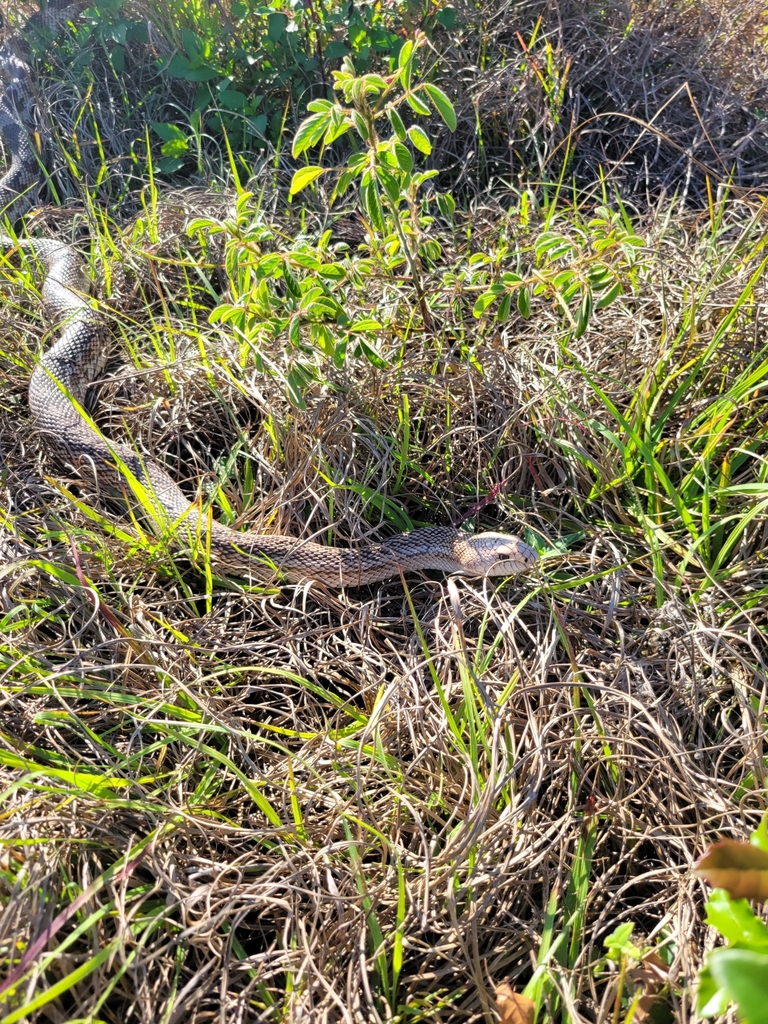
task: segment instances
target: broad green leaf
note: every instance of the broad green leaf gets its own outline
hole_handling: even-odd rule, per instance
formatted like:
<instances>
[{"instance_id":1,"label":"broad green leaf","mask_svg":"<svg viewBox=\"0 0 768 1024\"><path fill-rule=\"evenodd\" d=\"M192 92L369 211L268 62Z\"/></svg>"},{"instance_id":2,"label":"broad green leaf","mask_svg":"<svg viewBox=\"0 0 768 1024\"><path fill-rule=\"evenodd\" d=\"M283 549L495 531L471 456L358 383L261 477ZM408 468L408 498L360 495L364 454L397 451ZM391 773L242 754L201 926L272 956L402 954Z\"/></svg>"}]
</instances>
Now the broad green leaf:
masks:
<instances>
[{"instance_id":1,"label":"broad green leaf","mask_svg":"<svg viewBox=\"0 0 768 1024\"><path fill-rule=\"evenodd\" d=\"M298 128L293 141L292 152L295 159L321 139L329 124L330 117L328 112L315 114L305 119Z\"/></svg>"},{"instance_id":2,"label":"broad green leaf","mask_svg":"<svg viewBox=\"0 0 768 1024\"><path fill-rule=\"evenodd\" d=\"M768 926L753 913L746 899L732 899L724 889L714 889L706 906L706 922L717 929L730 945L740 945L759 952L768 952Z\"/></svg>"},{"instance_id":3,"label":"broad green leaf","mask_svg":"<svg viewBox=\"0 0 768 1024\"><path fill-rule=\"evenodd\" d=\"M376 181L370 178L361 184L361 196L364 208L373 226L379 231L384 231L384 220L382 211L380 198Z\"/></svg>"},{"instance_id":4,"label":"broad green leaf","mask_svg":"<svg viewBox=\"0 0 768 1024\"><path fill-rule=\"evenodd\" d=\"M398 57L398 67L400 71L400 79L405 90L409 90L411 85L412 77L412 65L414 45L412 40L407 40L401 48Z\"/></svg>"},{"instance_id":5,"label":"broad green leaf","mask_svg":"<svg viewBox=\"0 0 768 1024\"><path fill-rule=\"evenodd\" d=\"M385 169L380 167L378 171L378 178L392 206L396 208L401 198L400 189L396 178L390 172Z\"/></svg>"},{"instance_id":6,"label":"broad green leaf","mask_svg":"<svg viewBox=\"0 0 768 1024\"><path fill-rule=\"evenodd\" d=\"M409 137L414 146L420 151L426 155L430 155L432 150L431 142L425 132L420 128L416 126L412 126L408 130Z\"/></svg>"},{"instance_id":7,"label":"broad green leaf","mask_svg":"<svg viewBox=\"0 0 768 1024\"><path fill-rule=\"evenodd\" d=\"M366 332L377 331L381 330L383 325L379 321L372 319L366 319L362 320L356 321L349 326L350 333Z\"/></svg>"},{"instance_id":8,"label":"broad green leaf","mask_svg":"<svg viewBox=\"0 0 768 1024\"><path fill-rule=\"evenodd\" d=\"M411 107L415 112L424 116L429 116L431 111L427 104L416 95L414 93L408 92L406 95L406 100Z\"/></svg>"},{"instance_id":9,"label":"broad green leaf","mask_svg":"<svg viewBox=\"0 0 768 1024\"><path fill-rule=\"evenodd\" d=\"M324 168L314 165L310 165L299 169L294 173L290 189L290 194L293 195L297 194L319 176L324 173Z\"/></svg>"},{"instance_id":10,"label":"broad green leaf","mask_svg":"<svg viewBox=\"0 0 768 1024\"><path fill-rule=\"evenodd\" d=\"M739 1016L748 1024L768 1024L768 954L760 953L732 947L714 950L708 958L707 965L716 984L726 991L737 1005Z\"/></svg>"},{"instance_id":11,"label":"broad green leaf","mask_svg":"<svg viewBox=\"0 0 768 1024\"><path fill-rule=\"evenodd\" d=\"M430 83L423 83L423 88L428 94L446 125L447 125L451 132L455 131L457 126L457 117L453 106L447 95L438 87Z\"/></svg>"},{"instance_id":12,"label":"broad green leaf","mask_svg":"<svg viewBox=\"0 0 768 1024\"><path fill-rule=\"evenodd\" d=\"M454 198L450 193L437 194L437 203L441 214L448 219L452 219L455 213L456 205Z\"/></svg>"},{"instance_id":13,"label":"broad green leaf","mask_svg":"<svg viewBox=\"0 0 768 1024\"><path fill-rule=\"evenodd\" d=\"M395 107L391 106L387 108L387 113L389 120L396 135L400 142L405 142L407 138L407 133L403 121Z\"/></svg>"},{"instance_id":14,"label":"broad green leaf","mask_svg":"<svg viewBox=\"0 0 768 1024\"><path fill-rule=\"evenodd\" d=\"M380 369L387 369L388 363L378 353L362 335L357 339L357 347L365 356L371 364Z\"/></svg>"},{"instance_id":15,"label":"broad green leaf","mask_svg":"<svg viewBox=\"0 0 768 1024\"><path fill-rule=\"evenodd\" d=\"M502 284L494 284L485 292L479 296L474 305L473 310L473 314L478 319L499 296L504 294L506 290Z\"/></svg>"},{"instance_id":16,"label":"broad green leaf","mask_svg":"<svg viewBox=\"0 0 768 1024\"><path fill-rule=\"evenodd\" d=\"M618 296L622 293L622 287L621 282L617 280L608 290L602 293L595 304L595 308L600 309L604 308L613 303Z\"/></svg>"},{"instance_id":17,"label":"broad green leaf","mask_svg":"<svg viewBox=\"0 0 768 1024\"><path fill-rule=\"evenodd\" d=\"M586 287L576 315L576 329L574 337L579 338L584 334L587 328L592 314L593 306L592 294L590 289Z\"/></svg>"},{"instance_id":18,"label":"broad green leaf","mask_svg":"<svg viewBox=\"0 0 768 1024\"><path fill-rule=\"evenodd\" d=\"M401 169L409 174L413 169L413 158L408 148L399 141L394 144L394 154L398 164Z\"/></svg>"}]
</instances>

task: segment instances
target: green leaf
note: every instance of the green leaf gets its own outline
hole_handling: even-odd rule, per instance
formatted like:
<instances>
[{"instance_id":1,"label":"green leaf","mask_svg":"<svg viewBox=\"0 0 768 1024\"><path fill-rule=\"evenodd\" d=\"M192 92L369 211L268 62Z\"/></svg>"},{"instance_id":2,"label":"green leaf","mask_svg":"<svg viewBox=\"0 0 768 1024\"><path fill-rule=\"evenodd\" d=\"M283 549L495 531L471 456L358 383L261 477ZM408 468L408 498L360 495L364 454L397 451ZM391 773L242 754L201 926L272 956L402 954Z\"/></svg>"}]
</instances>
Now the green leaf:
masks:
<instances>
[{"instance_id":1,"label":"green leaf","mask_svg":"<svg viewBox=\"0 0 768 1024\"><path fill-rule=\"evenodd\" d=\"M737 1005L739 1014L748 1024L768 1024L768 954L760 953L731 947L713 950L708 959L708 966L715 983L725 990Z\"/></svg>"},{"instance_id":2,"label":"green leaf","mask_svg":"<svg viewBox=\"0 0 768 1024\"><path fill-rule=\"evenodd\" d=\"M496 316L496 321L503 323L507 322L510 313L512 298L512 292L507 292L503 297L500 303Z\"/></svg>"},{"instance_id":3,"label":"green leaf","mask_svg":"<svg viewBox=\"0 0 768 1024\"><path fill-rule=\"evenodd\" d=\"M193 67L190 61L181 54L175 54L166 69L166 74L172 77L181 78L189 81L198 82L206 82L218 77L221 74L219 70L209 65L203 65L197 68Z\"/></svg>"},{"instance_id":4,"label":"green leaf","mask_svg":"<svg viewBox=\"0 0 768 1024\"><path fill-rule=\"evenodd\" d=\"M441 214L448 219L452 219L455 213L456 205L454 198L450 193L437 194L437 203Z\"/></svg>"},{"instance_id":5,"label":"green leaf","mask_svg":"<svg viewBox=\"0 0 768 1024\"><path fill-rule=\"evenodd\" d=\"M335 355L336 342L329 328L323 324L312 324L310 327L310 336L313 342L323 353L326 357L331 358Z\"/></svg>"},{"instance_id":6,"label":"green leaf","mask_svg":"<svg viewBox=\"0 0 768 1024\"><path fill-rule=\"evenodd\" d=\"M113 69L117 74L121 74L124 70L125 66L125 48L120 45L114 45L109 52L109 57L110 63Z\"/></svg>"},{"instance_id":7,"label":"green leaf","mask_svg":"<svg viewBox=\"0 0 768 1024\"><path fill-rule=\"evenodd\" d=\"M415 112L424 116L429 116L431 112L430 108L419 97L409 91L406 95L406 100L411 107Z\"/></svg>"},{"instance_id":8,"label":"green leaf","mask_svg":"<svg viewBox=\"0 0 768 1024\"><path fill-rule=\"evenodd\" d=\"M301 410L306 410L306 403L303 397L303 390L306 383L305 375L295 368L286 375L287 392L289 399L295 406Z\"/></svg>"},{"instance_id":9,"label":"green leaf","mask_svg":"<svg viewBox=\"0 0 768 1024\"><path fill-rule=\"evenodd\" d=\"M412 126L408 131L408 135L412 143L418 150L426 155L430 155L432 150L431 142L425 132L420 128L416 126Z\"/></svg>"},{"instance_id":10,"label":"green leaf","mask_svg":"<svg viewBox=\"0 0 768 1024\"><path fill-rule=\"evenodd\" d=\"M451 132L455 131L457 126L457 117L453 106L447 95L438 87L430 83L423 83L423 88L428 94L443 120Z\"/></svg>"},{"instance_id":11,"label":"green leaf","mask_svg":"<svg viewBox=\"0 0 768 1024\"><path fill-rule=\"evenodd\" d=\"M298 128L294 137L292 148L292 153L295 159L318 141L326 131L330 121L330 113L322 112L313 115L305 119Z\"/></svg>"},{"instance_id":12,"label":"green leaf","mask_svg":"<svg viewBox=\"0 0 768 1024\"><path fill-rule=\"evenodd\" d=\"M372 179L361 183L361 196L364 207L373 226L379 231L384 231L384 222L380 198L376 181Z\"/></svg>"},{"instance_id":13,"label":"green leaf","mask_svg":"<svg viewBox=\"0 0 768 1024\"><path fill-rule=\"evenodd\" d=\"M364 337L357 338L357 348L363 353L370 363L380 369L386 369L388 364L369 343Z\"/></svg>"},{"instance_id":14,"label":"green leaf","mask_svg":"<svg viewBox=\"0 0 768 1024\"><path fill-rule=\"evenodd\" d=\"M407 173L413 171L413 158L408 148L397 140L394 145L394 153L398 164L401 169Z\"/></svg>"},{"instance_id":15,"label":"green leaf","mask_svg":"<svg viewBox=\"0 0 768 1024\"><path fill-rule=\"evenodd\" d=\"M298 347L301 342L300 319L297 314L290 319L288 327L288 334L289 340L294 346Z\"/></svg>"},{"instance_id":16,"label":"green leaf","mask_svg":"<svg viewBox=\"0 0 768 1024\"><path fill-rule=\"evenodd\" d=\"M401 48L398 57L398 67L400 71L400 76L404 89L409 90L411 85L412 75L412 64L414 45L412 40L407 40Z\"/></svg>"},{"instance_id":17,"label":"green leaf","mask_svg":"<svg viewBox=\"0 0 768 1024\"><path fill-rule=\"evenodd\" d=\"M575 339L581 337L585 332L587 328L592 314L593 306L592 294L590 289L586 287L576 315L576 329L574 335Z\"/></svg>"},{"instance_id":18,"label":"green leaf","mask_svg":"<svg viewBox=\"0 0 768 1024\"><path fill-rule=\"evenodd\" d=\"M302 297L301 284L294 274L288 263L284 261L282 267L283 278L287 292L294 298L298 299Z\"/></svg>"},{"instance_id":19,"label":"green leaf","mask_svg":"<svg viewBox=\"0 0 768 1024\"><path fill-rule=\"evenodd\" d=\"M504 294L506 290L502 284L494 284L485 292L479 296L474 305L473 310L473 315L478 319L498 297Z\"/></svg>"},{"instance_id":20,"label":"green leaf","mask_svg":"<svg viewBox=\"0 0 768 1024\"><path fill-rule=\"evenodd\" d=\"M332 40L325 49L324 56L328 59L341 59L347 56L350 52L349 47L345 44L343 40Z\"/></svg>"},{"instance_id":21,"label":"green leaf","mask_svg":"<svg viewBox=\"0 0 768 1024\"><path fill-rule=\"evenodd\" d=\"M349 328L350 333L369 332L383 330L382 325L379 321L372 319L363 319L352 323Z\"/></svg>"},{"instance_id":22,"label":"green leaf","mask_svg":"<svg viewBox=\"0 0 768 1024\"><path fill-rule=\"evenodd\" d=\"M717 1016L725 1013L731 1000L727 991L720 987L715 981L707 964L700 970L697 980L697 1011L701 1017Z\"/></svg>"},{"instance_id":23,"label":"green leaf","mask_svg":"<svg viewBox=\"0 0 768 1024\"><path fill-rule=\"evenodd\" d=\"M530 317L531 309L531 295L530 288L526 287L518 290L517 295L517 302L518 310L523 318L527 319Z\"/></svg>"},{"instance_id":24,"label":"green leaf","mask_svg":"<svg viewBox=\"0 0 768 1024\"><path fill-rule=\"evenodd\" d=\"M399 186L395 176L381 166L378 170L378 178L392 206L396 207L401 199L401 195Z\"/></svg>"},{"instance_id":25,"label":"green leaf","mask_svg":"<svg viewBox=\"0 0 768 1024\"><path fill-rule=\"evenodd\" d=\"M543 232L536 240L534 247L536 256L540 258L555 248L558 256L573 250L573 244L566 238L554 232ZM552 254L549 258L556 258Z\"/></svg>"},{"instance_id":26,"label":"green leaf","mask_svg":"<svg viewBox=\"0 0 768 1024\"><path fill-rule=\"evenodd\" d=\"M604 308L613 303L618 296L622 293L622 287L621 282L617 280L608 290L602 293L595 304L595 308L600 309Z\"/></svg>"},{"instance_id":27,"label":"green leaf","mask_svg":"<svg viewBox=\"0 0 768 1024\"><path fill-rule=\"evenodd\" d=\"M298 169L293 176L290 189L290 195L294 195L298 193L323 173L324 173L324 168L314 165L311 165Z\"/></svg>"},{"instance_id":28,"label":"green leaf","mask_svg":"<svg viewBox=\"0 0 768 1024\"><path fill-rule=\"evenodd\" d=\"M278 12L274 12L269 14L267 19L268 23L267 36L271 42L278 42L284 34L288 21L286 15Z\"/></svg>"},{"instance_id":29,"label":"green leaf","mask_svg":"<svg viewBox=\"0 0 768 1024\"><path fill-rule=\"evenodd\" d=\"M714 889L706 906L706 922L717 929L730 945L740 945L755 951L768 953L768 926L753 913L746 899L733 900L724 889Z\"/></svg>"},{"instance_id":30,"label":"green leaf","mask_svg":"<svg viewBox=\"0 0 768 1024\"><path fill-rule=\"evenodd\" d=\"M387 108L387 114L391 125L397 137L401 142L405 142L407 138L407 133L403 121L395 107L391 106Z\"/></svg>"}]
</instances>

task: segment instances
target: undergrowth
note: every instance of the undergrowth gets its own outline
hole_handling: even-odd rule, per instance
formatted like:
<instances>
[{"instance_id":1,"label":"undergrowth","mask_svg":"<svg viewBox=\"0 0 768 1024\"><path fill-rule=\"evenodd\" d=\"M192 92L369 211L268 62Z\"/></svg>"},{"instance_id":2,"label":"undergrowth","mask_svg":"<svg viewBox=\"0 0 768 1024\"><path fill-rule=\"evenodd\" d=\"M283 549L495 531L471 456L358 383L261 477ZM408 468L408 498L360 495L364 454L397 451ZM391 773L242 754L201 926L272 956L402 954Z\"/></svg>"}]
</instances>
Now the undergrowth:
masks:
<instances>
[{"instance_id":1,"label":"undergrowth","mask_svg":"<svg viewBox=\"0 0 768 1024\"><path fill-rule=\"evenodd\" d=\"M6 253L2 265L0 567L0 1021L462 1021L495 1019L498 982L530 997L540 1021L695 1020L697 973L714 941L691 865L716 836L745 837L766 811L766 387L767 381L765 204L711 183L700 211L669 197L640 212L599 168L585 191L566 173L466 196L428 162L463 127L460 97L429 74L438 25L370 65L328 67L328 94L305 97L292 139L264 137L264 162L243 161L227 122L216 151L229 185L171 190L161 183L169 155L143 143L124 179L108 181L108 146L95 158L63 135L71 202L28 221L26 229L74 241L86 254L98 301L119 344L91 412L104 432L157 459L221 521L351 546L431 523L520 532L543 556L539 572L499 582L412 575L345 594L318 586L247 585L181 550L125 496L97 493L49 455L29 420L25 392L38 349L48 340L34 259ZM161 124L168 82L149 61L135 81ZM141 39L105 36L113 73L131 99L115 49ZM106 208L102 190L121 186L126 200ZM203 179L215 164L201 144Z\"/></svg>"}]
</instances>

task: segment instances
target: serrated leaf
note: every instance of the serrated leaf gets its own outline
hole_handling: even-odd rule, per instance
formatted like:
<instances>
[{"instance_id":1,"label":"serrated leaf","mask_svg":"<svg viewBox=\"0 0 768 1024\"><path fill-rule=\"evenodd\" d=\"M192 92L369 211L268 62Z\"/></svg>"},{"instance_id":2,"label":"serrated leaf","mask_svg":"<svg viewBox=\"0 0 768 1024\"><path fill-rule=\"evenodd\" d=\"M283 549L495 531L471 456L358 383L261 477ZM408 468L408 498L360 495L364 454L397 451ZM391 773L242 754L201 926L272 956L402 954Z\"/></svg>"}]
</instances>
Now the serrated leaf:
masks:
<instances>
[{"instance_id":1,"label":"serrated leaf","mask_svg":"<svg viewBox=\"0 0 768 1024\"><path fill-rule=\"evenodd\" d=\"M428 94L443 120L451 132L455 131L457 126L457 117L453 106L447 95L438 87L430 83L423 83L423 88Z\"/></svg>"},{"instance_id":2,"label":"serrated leaf","mask_svg":"<svg viewBox=\"0 0 768 1024\"><path fill-rule=\"evenodd\" d=\"M324 173L324 168L314 165L310 165L299 169L293 174L290 190L290 195L295 195L317 178Z\"/></svg>"}]
</instances>

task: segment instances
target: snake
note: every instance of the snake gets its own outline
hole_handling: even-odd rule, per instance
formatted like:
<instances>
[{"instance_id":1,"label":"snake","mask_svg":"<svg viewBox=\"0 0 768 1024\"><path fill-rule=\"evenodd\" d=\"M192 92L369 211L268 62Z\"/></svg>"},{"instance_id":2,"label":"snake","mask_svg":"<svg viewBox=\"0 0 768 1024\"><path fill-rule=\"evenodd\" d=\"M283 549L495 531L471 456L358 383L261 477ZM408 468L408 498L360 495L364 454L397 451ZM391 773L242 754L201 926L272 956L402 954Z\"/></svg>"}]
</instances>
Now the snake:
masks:
<instances>
[{"instance_id":1,"label":"snake","mask_svg":"<svg viewBox=\"0 0 768 1024\"><path fill-rule=\"evenodd\" d=\"M53 238L17 237L2 232L0 244L7 250L13 247L32 253L45 269L41 298L46 315L58 326L58 338L38 359L30 379L28 398L33 424L53 454L98 486L133 494L149 519L162 526L179 546L210 554L210 561L245 579L268 579L290 583L315 581L335 589L377 583L411 570L436 570L473 576L512 576L538 564L538 554L517 535L491 532L472 534L452 526L430 526L388 537L379 542L346 548L322 544L310 539L231 528L213 519L201 500L191 501L160 463L137 453L131 446L105 437L85 410L86 391L100 379L109 345L109 328L89 297L90 284L81 257L71 245ZM13 224L36 202L40 179L39 163L33 143L34 94L31 69L19 33L0 49L0 77L6 82L0 105L0 134L11 159L9 168L0 180L0 212ZM72 16L72 0L50 0L44 11L32 17L53 31Z\"/></svg>"}]
</instances>

